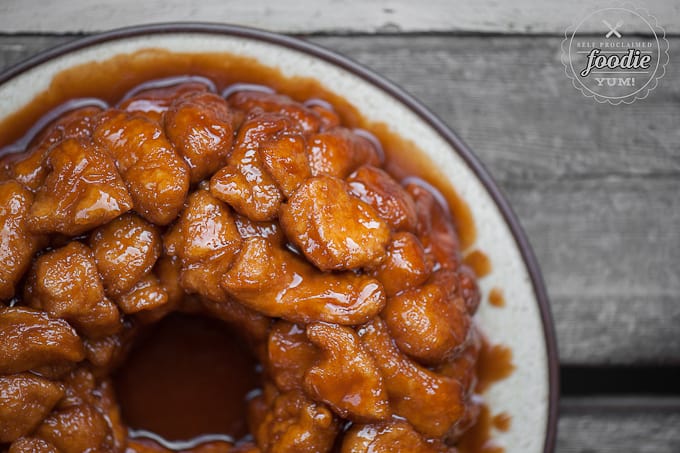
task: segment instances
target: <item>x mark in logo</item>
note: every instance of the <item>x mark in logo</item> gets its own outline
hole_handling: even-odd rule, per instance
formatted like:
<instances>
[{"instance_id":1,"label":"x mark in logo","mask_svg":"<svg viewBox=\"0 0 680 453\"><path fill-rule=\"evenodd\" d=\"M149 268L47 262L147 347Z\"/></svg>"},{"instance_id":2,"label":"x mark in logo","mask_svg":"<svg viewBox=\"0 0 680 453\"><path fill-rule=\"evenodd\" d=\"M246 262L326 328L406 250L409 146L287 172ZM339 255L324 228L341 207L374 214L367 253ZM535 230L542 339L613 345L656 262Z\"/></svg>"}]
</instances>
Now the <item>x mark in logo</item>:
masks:
<instances>
[{"instance_id":1,"label":"x mark in logo","mask_svg":"<svg viewBox=\"0 0 680 453\"><path fill-rule=\"evenodd\" d=\"M618 38L622 37L621 33L618 32L618 28L619 28L623 25L623 21L618 21L615 26L613 26L607 21L603 19L602 23L609 28L609 32L605 35L605 38L609 38L613 35L614 35Z\"/></svg>"}]
</instances>

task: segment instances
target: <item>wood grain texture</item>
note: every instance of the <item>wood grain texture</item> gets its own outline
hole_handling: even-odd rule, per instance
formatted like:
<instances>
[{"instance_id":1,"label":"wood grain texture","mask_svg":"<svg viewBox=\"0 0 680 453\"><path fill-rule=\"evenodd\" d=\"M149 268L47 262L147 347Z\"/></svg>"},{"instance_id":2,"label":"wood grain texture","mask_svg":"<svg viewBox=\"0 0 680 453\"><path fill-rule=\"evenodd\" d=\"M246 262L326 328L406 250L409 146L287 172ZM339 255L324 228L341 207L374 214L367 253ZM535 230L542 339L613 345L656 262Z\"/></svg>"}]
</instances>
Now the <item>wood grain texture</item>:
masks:
<instances>
[{"instance_id":1,"label":"wood grain texture","mask_svg":"<svg viewBox=\"0 0 680 453\"><path fill-rule=\"evenodd\" d=\"M563 399L561 403L561 413L558 429L557 453L616 453L625 452L648 453L677 453L680 449L680 403L679 399L645 398L585 398L581 399Z\"/></svg>"},{"instance_id":2,"label":"wood grain texture","mask_svg":"<svg viewBox=\"0 0 680 453\"><path fill-rule=\"evenodd\" d=\"M541 264L552 301L562 364L589 364L680 363L680 181L680 64L673 59L659 87L646 99L627 106L602 105L584 97L570 85L559 59L560 38L540 37L355 36L351 37L313 37L312 41L349 55L403 86L435 111L467 141L487 166L511 202L527 232ZM71 37L1 36L0 41L0 66L5 66ZM680 38L671 39L671 49L680 47Z\"/></svg>"},{"instance_id":3,"label":"wood grain texture","mask_svg":"<svg viewBox=\"0 0 680 453\"><path fill-rule=\"evenodd\" d=\"M180 0L118 0L114 2L102 0L60 0L57 5L51 0L3 0L0 4L0 30L7 32L37 32L41 33L90 32L150 22L190 21L203 21L232 23L291 33L345 33L448 32L543 33L563 34L566 28L585 17L587 11L595 9L589 0L558 1L524 0L509 2L494 0L461 1L441 0L418 2L406 0L365 1L359 0L288 0L284 1L252 0L245 2L214 0L191 2ZM646 0L643 5L656 16L667 33L680 33L680 5L672 0ZM588 31L602 33L608 30L602 26ZM642 31L623 28L629 33Z\"/></svg>"}]
</instances>

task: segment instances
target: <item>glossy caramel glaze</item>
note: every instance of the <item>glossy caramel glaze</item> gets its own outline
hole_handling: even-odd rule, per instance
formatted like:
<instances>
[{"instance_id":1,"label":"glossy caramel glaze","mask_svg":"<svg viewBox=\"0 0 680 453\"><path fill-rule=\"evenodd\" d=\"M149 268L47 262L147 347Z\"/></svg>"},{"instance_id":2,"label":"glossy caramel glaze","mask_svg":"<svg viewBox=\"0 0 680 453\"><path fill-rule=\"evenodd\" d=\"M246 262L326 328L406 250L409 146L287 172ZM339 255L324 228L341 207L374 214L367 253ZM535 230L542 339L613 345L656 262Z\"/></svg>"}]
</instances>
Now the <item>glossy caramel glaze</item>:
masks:
<instances>
[{"instance_id":1,"label":"glossy caramel glaze","mask_svg":"<svg viewBox=\"0 0 680 453\"><path fill-rule=\"evenodd\" d=\"M511 371L509 350L484 343L470 320L481 300L475 279L490 272L490 261L479 249L465 254L476 238L470 211L439 172L385 125L368 123L349 104L311 79L286 78L250 59L216 54L173 54L157 49L69 69L56 76L50 89L0 125L0 178L5 196L17 206L1 215L11 266L0 278L3 302L31 306L0 309L0 328L19 340L33 339L33 347L0 349L0 370L46 398L39 406L10 391L14 406L27 414L3 434L12 451L39 449L129 451L330 451L366 451L365 439L376 452L392 441L410 451L448 451L457 443L465 452L470 428L485 410L475 395ZM240 347L210 320L169 314L175 311L218 318L238 332ZM28 370L47 379L47 383L22 381L20 373ZM108 376L116 369L119 399L115 401ZM177 406L199 413L187 424ZM234 445L235 440L248 431L253 438ZM261 385L252 363L261 363ZM78 435L69 440L70 427L78 427ZM168 443L168 439L189 439L189 443ZM255 384L263 388L244 397ZM343 434L348 421L356 427Z\"/></svg>"},{"instance_id":2,"label":"glossy caramel glaze","mask_svg":"<svg viewBox=\"0 0 680 453\"><path fill-rule=\"evenodd\" d=\"M466 254L464 260L465 264L472 268L478 278L482 278L490 273L492 269L492 265L490 260L486 254L482 250L475 249Z\"/></svg>"},{"instance_id":3,"label":"glossy caramel glaze","mask_svg":"<svg viewBox=\"0 0 680 453\"><path fill-rule=\"evenodd\" d=\"M476 424L471 427L469 431L465 433L458 445L458 447L461 453L504 453L504 448L496 443L493 439L493 434L494 422L490 409L486 404L482 404L480 412Z\"/></svg>"},{"instance_id":4,"label":"glossy caramel glaze","mask_svg":"<svg viewBox=\"0 0 680 453\"><path fill-rule=\"evenodd\" d=\"M487 403L482 400L478 417L476 423L466 432L462 436L458 447L461 453L502 453L505 449L494 441L494 429L501 431L507 431L511 424L511 416L506 413L492 414L492 410ZM491 344L483 335L479 344L478 359L476 363L476 376L477 380L476 389L483 397L484 392L495 383L504 379L512 373L515 367L512 361L512 352L508 347L498 344Z\"/></svg>"},{"instance_id":5,"label":"glossy caramel glaze","mask_svg":"<svg viewBox=\"0 0 680 453\"><path fill-rule=\"evenodd\" d=\"M511 426L512 418L509 414L505 412L497 413L493 418L493 425L497 430L505 432L509 430Z\"/></svg>"},{"instance_id":6,"label":"glossy caramel glaze","mask_svg":"<svg viewBox=\"0 0 680 453\"><path fill-rule=\"evenodd\" d=\"M503 292L500 288L495 287L490 290L488 297L490 304L495 307L505 307L505 300Z\"/></svg>"},{"instance_id":7,"label":"glossy caramel glaze","mask_svg":"<svg viewBox=\"0 0 680 453\"><path fill-rule=\"evenodd\" d=\"M247 393L261 385L255 369L255 359L247 351L238 335L219 321L204 317L174 314L151 326L137 339L124 366L113 377L123 417L132 429L153 431L169 440L187 440L205 433L226 434L238 439L248 433L244 418Z\"/></svg>"}]
</instances>

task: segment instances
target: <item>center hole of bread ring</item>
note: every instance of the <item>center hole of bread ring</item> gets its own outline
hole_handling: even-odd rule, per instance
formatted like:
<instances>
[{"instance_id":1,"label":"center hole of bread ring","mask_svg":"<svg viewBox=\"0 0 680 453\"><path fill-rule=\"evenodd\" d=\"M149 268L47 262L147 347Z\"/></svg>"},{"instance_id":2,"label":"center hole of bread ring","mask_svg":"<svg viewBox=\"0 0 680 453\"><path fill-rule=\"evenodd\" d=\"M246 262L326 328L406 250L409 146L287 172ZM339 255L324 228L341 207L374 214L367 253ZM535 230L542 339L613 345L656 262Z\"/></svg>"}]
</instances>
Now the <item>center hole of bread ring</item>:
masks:
<instances>
[{"instance_id":1,"label":"center hole of bread ring","mask_svg":"<svg viewBox=\"0 0 680 453\"><path fill-rule=\"evenodd\" d=\"M247 434L246 417L247 394L261 384L256 368L257 363L242 338L222 321L205 317L175 313L148 328L135 342L129 355L115 375L115 385L124 421L133 430L148 431L169 440L189 440L205 434L223 434L238 439Z\"/></svg>"}]
</instances>

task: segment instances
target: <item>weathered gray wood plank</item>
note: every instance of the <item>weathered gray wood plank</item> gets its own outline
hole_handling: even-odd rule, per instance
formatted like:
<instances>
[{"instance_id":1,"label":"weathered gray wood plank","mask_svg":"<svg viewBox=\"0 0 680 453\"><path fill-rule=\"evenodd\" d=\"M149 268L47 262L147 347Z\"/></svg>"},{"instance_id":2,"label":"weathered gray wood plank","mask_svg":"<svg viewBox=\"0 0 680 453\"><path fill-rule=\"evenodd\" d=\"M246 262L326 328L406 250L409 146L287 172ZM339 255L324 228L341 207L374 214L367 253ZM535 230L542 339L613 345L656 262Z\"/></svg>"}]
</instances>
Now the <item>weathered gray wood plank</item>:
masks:
<instances>
[{"instance_id":1,"label":"weathered gray wood plank","mask_svg":"<svg viewBox=\"0 0 680 453\"><path fill-rule=\"evenodd\" d=\"M680 208L680 79L677 75L680 65L672 59L665 78L648 98L628 106L613 107L594 103L572 88L559 61L559 37L498 38L430 36L386 37L315 37L311 40L358 59L406 88L434 110L466 140L487 165L511 201L529 235L541 263L552 300L563 364L640 363L680 363L680 346ZM0 38L0 67L5 66L69 37L4 36ZM670 48L680 47L680 38L673 38Z\"/></svg>"},{"instance_id":2,"label":"weathered gray wood plank","mask_svg":"<svg viewBox=\"0 0 680 453\"><path fill-rule=\"evenodd\" d=\"M42 51L77 38L76 36L51 36L47 35L41 36L16 36L6 35L0 37L0 67L3 70L17 63Z\"/></svg>"},{"instance_id":3,"label":"weathered gray wood plank","mask_svg":"<svg viewBox=\"0 0 680 453\"><path fill-rule=\"evenodd\" d=\"M677 399L636 399L632 398L600 399L562 399L556 453L610 453L630 452L643 453L676 453L680 450L680 403Z\"/></svg>"},{"instance_id":4,"label":"weathered gray wood plank","mask_svg":"<svg viewBox=\"0 0 680 453\"><path fill-rule=\"evenodd\" d=\"M292 33L337 32L447 32L451 31L517 33L564 33L566 27L583 18L586 10L593 10L593 4L587 0L558 1L526 0L510 2L490 0L478 0L474 2L453 2L449 0L431 0L427 2L415 2L408 0L373 1L349 0L290 0L273 2L265 0L250 0L246 2L226 2L222 0L204 0L198 3L179 0L120 0L113 2L102 0L62 0L57 4L47 0L4 0L0 4L0 30L11 32L90 32L149 22L194 21L227 22ZM680 6L671 0L647 0L643 5L657 17L668 33L680 32ZM592 30L598 33L608 31L600 27ZM625 30L632 33L641 30Z\"/></svg>"},{"instance_id":5,"label":"weathered gray wood plank","mask_svg":"<svg viewBox=\"0 0 680 453\"><path fill-rule=\"evenodd\" d=\"M615 176L603 178L529 182L511 181L501 183L527 232L541 264L551 298L562 362L567 364L680 363L680 235L677 230L680 223L680 176L662 177Z\"/></svg>"}]
</instances>

